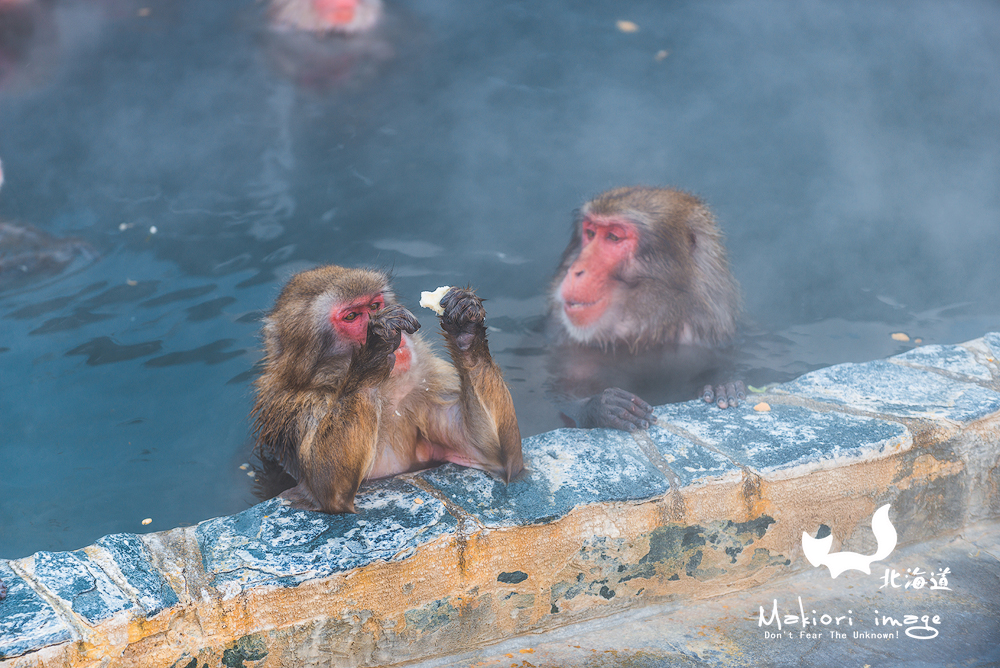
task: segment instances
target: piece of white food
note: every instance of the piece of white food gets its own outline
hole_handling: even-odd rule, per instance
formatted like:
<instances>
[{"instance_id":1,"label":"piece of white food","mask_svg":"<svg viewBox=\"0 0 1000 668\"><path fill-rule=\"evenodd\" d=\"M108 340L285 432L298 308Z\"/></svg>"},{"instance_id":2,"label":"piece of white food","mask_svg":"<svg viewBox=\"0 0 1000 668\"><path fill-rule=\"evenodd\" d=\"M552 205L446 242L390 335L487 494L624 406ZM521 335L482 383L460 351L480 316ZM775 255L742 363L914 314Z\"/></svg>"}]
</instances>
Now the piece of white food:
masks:
<instances>
[{"instance_id":1,"label":"piece of white food","mask_svg":"<svg viewBox=\"0 0 1000 668\"><path fill-rule=\"evenodd\" d=\"M422 307L430 309L434 311L439 315L443 314L444 310L440 303L442 299L449 290L451 286L442 286L433 291L425 291L421 292L421 298L419 304Z\"/></svg>"}]
</instances>

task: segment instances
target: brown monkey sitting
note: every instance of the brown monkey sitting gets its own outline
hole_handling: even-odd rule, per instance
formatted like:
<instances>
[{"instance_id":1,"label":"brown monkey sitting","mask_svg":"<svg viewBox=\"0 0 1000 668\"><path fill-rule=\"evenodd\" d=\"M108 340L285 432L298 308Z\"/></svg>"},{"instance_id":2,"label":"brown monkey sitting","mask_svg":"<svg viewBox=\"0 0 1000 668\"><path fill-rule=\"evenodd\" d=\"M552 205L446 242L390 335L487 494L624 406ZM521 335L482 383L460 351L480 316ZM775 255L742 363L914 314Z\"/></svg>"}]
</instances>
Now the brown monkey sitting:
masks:
<instances>
[{"instance_id":1,"label":"brown monkey sitting","mask_svg":"<svg viewBox=\"0 0 1000 668\"><path fill-rule=\"evenodd\" d=\"M631 366L641 373L652 362L657 368L666 353L674 365L696 373L703 364L689 349L709 349L727 345L735 335L740 302L738 286L730 273L720 231L710 211L696 196L664 188L630 187L609 191L582 206L551 288L549 328L562 347L560 357L572 359L576 371L556 373L571 386L578 385L571 376L593 378L602 354L612 355L605 363L620 369ZM570 398L580 392L557 392L564 411L581 427L608 427L631 430L655 420L650 405L631 392L614 387L582 400ZM706 402L716 401L721 408L736 406L746 393L742 381L715 386L705 385L701 393ZM623 347L632 356L625 360L619 353ZM676 354L681 347L689 350L683 355Z\"/></svg>"},{"instance_id":2,"label":"brown monkey sitting","mask_svg":"<svg viewBox=\"0 0 1000 668\"><path fill-rule=\"evenodd\" d=\"M385 274L376 271L328 266L296 274L283 289L264 326L264 372L256 382L255 427L260 451L273 454L299 483L290 496L302 505L331 513L354 512L354 498L362 480L413 471L447 461L482 469L508 482L522 471L521 437L510 394L488 349L483 304L473 291L452 287L442 300L441 324L453 365L437 357L416 332L420 325L411 313L398 303Z\"/></svg>"}]
</instances>

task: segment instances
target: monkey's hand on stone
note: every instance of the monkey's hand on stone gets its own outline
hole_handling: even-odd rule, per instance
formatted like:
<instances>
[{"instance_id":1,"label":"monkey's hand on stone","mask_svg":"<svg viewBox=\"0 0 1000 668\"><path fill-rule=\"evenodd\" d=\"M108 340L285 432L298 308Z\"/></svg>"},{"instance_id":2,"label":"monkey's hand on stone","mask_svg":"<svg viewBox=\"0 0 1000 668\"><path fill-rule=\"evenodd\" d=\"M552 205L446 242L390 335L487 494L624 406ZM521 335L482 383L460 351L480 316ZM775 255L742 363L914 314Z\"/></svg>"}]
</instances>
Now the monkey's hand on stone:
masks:
<instances>
[{"instance_id":1,"label":"monkey's hand on stone","mask_svg":"<svg viewBox=\"0 0 1000 668\"><path fill-rule=\"evenodd\" d=\"M441 300L440 304L444 311L440 317L442 327L461 352L468 351L477 339L485 340L485 319L486 313L481 300L473 290L452 287Z\"/></svg>"},{"instance_id":2,"label":"monkey's hand on stone","mask_svg":"<svg viewBox=\"0 0 1000 668\"><path fill-rule=\"evenodd\" d=\"M652 406L637 396L619 388L609 388L587 400L583 407L580 428L609 428L632 432L637 428L645 429L656 420Z\"/></svg>"},{"instance_id":3,"label":"monkey's hand on stone","mask_svg":"<svg viewBox=\"0 0 1000 668\"><path fill-rule=\"evenodd\" d=\"M746 398L746 388L744 382L739 380L714 387L710 385L705 386L702 393L702 399L707 403L716 403L721 410L730 407L737 408L740 402Z\"/></svg>"}]
</instances>

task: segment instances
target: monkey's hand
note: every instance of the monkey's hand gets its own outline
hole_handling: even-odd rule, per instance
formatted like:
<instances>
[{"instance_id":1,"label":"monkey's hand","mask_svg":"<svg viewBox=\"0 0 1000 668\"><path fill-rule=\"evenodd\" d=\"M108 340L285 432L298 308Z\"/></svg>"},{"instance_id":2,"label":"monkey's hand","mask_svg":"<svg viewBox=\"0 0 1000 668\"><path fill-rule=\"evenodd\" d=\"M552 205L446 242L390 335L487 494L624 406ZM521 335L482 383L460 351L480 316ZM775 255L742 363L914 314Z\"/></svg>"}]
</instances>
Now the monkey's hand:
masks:
<instances>
[{"instance_id":1,"label":"monkey's hand","mask_svg":"<svg viewBox=\"0 0 1000 668\"><path fill-rule=\"evenodd\" d=\"M485 323L486 312L481 300L473 290L452 287L441 300L440 304L444 310L440 318L442 328L460 351L468 351L477 340L485 341L486 328Z\"/></svg>"},{"instance_id":2,"label":"monkey's hand","mask_svg":"<svg viewBox=\"0 0 1000 668\"><path fill-rule=\"evenodd\" d=\"M400 346L401 338L403 333L412 334L420 328L420 324L412 313L402 306L397 304L391 304L380 310L373 313L369 321L366 347L371 349L373 354L387 355L393 352Z\"/></svg>"},{"instance_id":3,"label":"monkey's hand","mask_svg":"<svg viewBox=\"0 0 1000 668\"><path fill-rule=\"evenodd\" d=\"M399 348L403 333L412 334L421 326L411 312L397 304L391 304L380 310L372 313L369 320L366 342L353 357L348 372L348 380L341 391L349 393L354 391L357 387L380 383L391 373L395 363L394 352Z\"/></svg>"},{"instance_id":4,"label":"monkey's hand","mask_svg":"<svg viewBox=\"0 0 1000 668\"><path fill-rule=\"evenodd\" d=\"M703 400L707 403L716 403L720 409L724 409L728 407L738 407L740 401L746 399L746 389L743 381L736 381L714 387L711 385L706 385L703 390L702 395Z\"/></svg>"},{"instance_id":5,"label":"monkey's hand","mask_svg":"<svg viewBox=\"0 0 1000 668\"><path fill-rule=\"evenodd\" d=\"M584 428L610 428L631 432L638 428L644 429L657 420L649 404L637 396L619 388L609 388L587 400L583 407L580 426Z\"/></svg>"}]
</instances>

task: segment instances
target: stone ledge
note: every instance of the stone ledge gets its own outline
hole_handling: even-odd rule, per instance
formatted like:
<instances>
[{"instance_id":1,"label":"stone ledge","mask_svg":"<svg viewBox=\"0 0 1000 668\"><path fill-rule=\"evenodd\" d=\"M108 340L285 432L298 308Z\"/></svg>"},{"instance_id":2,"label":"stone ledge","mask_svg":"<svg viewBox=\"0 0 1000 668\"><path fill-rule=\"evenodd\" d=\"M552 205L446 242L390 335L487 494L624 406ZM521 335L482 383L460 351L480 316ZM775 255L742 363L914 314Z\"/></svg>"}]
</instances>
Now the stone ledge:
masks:
<instances>
[{"instance_id":1,"label":"stone ledge","mask_svg":"<svg viewBox=\"0 0 1000 668\"><path fill-rule=\"evenodd\" d=\"M841 365L813 372L763 395L771 410L755 412L753 399L739 409L719 411L698 401L659 407L657 426L633 435L609 431L559 430L524 439L528 476L506 487L479 472L450 465L364 486L358 497L358 515L334 516L292 510L276 499L193 527L142 536L115 534L77 552L43 553L0 564L10 594L0 605L0 666L128 666L137 664L200 668L205 666L385 665L445 654L650 603L701 599L754 585L808 567L800 548L801 531L829 525L840 549L871 553L875 542L867 525L875 508L891 502L893 522L904 544L953 531L973 520L1000 516L1000 333L957 346L926 346L884 361Z\"/></svg>"}]
</instances>

